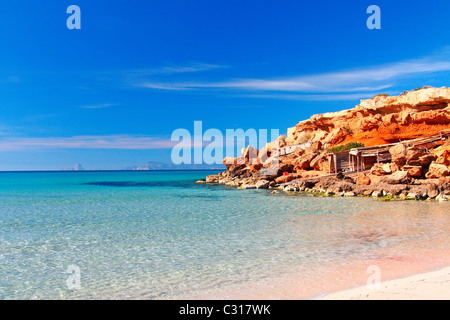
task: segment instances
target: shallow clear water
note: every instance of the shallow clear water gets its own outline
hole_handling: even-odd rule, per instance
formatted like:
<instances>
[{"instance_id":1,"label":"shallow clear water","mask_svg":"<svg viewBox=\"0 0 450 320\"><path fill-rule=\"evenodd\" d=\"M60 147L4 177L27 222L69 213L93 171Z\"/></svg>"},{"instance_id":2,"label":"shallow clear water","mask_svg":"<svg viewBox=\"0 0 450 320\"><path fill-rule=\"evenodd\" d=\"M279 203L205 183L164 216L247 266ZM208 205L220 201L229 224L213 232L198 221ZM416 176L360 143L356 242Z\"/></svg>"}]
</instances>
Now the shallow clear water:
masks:
<instances>
[{"instance_id":1,"label":"shallow clear water","mask_svg":"<svg viewBox=\"0 0 450 320\"><path fill-rule=\"evenodd\" d=\"M223 289L245 287L262 280L290 274L294 270L305 270L305 275L314 280L314 269L343 266L353 261L369 261L390 255L419 254L434 251L450 251L450 204L443 203L407 201L403 202L382 202L364 198L323 198L300 195L272 194L266 190L239 190L222 186L196 185L195 181L212 172L76 172L0 173L0 299L165 299L193 297L204 292L219 292ZM80 275L77 289L69 288L66 281L74 277L67 272L70 266L77 266Z\"/></svg>"}]
</instances>

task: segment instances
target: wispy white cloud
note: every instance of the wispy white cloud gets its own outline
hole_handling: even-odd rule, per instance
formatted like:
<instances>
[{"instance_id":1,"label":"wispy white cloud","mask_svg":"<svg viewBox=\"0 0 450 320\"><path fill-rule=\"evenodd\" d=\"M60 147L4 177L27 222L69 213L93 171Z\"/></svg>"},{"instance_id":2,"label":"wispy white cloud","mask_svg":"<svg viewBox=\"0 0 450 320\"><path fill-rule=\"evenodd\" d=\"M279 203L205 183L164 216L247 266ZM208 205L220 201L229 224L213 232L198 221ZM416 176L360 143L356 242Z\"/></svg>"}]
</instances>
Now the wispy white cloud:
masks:
<instances>
[{"instance_id":1,"label":"wispy white cloud","mask_svg":"<svg viewBox=\"0 0 450 320\"><path fill-rule=\"evenodd\" d=\"M398 80L420 74L450 71L450 61L446 59L437 60L430 58L404 61L382 65L341 71L291 77L235 79L213 82L194 82L190 81L178 82L159 82L143 81L136 85L144 88L166 90L177 90L181 91L194 90L205 92L212 90L232 93L245 92L247 97L261 97L285 99L317 99L321 97L332 100L345 98L345 92L354 97L359 96L366 92L374 92L393 87Z\"/></svg>"},{"instance_id":2,"label":"wispy white cloud","mask_svg":"<svg viewBox=\"0 0 450 320\"><path fill-rule=\"evenodd\" d=\"M284 93L261 93L245 94L235 95L241 97L253 98L270 99L277 99L299 101L338 101L342 100L343 101L363 99L370 98L374 96L374 92L359 92L355 93L345 93L341 94L335 93L313 94L306 94Z\"/></svg>"},{"instance_id":3,"label":"wispy white cloud","mask_svg":"<svg viewBox=\"0 0 450 320\"><path fill-rule=\"evenodd\" d=\"M160 68L156 69L156 71L162 74L186 73L188 73L204 71L221 68L223 68L226 66L215 64L210 64L194 62L195 63L189 63L184 65L180 65L164 66Z\"/></svg>"},{"instance_id":4,"label":"wispy white cloud","mask_svg":"<svg viewBox=\"0 0 450 320\"><path fill-rule=\"evenodd\" d=\"M195 136L183 131L182 137L175 136L174 141L170 137L156 137L125 135L127 134L117 135L73 136L71 137L34 137L0 136L0 152L19 152L26 151L30 152L37 151L39 152L65 149L128 150L153 150L172 149L175 147L191 149L202 148L211 144L211 141L204 140L203 135ZM232 137L227 136L227 133L218 131L215 142L224 146L228 143L233 147L236 139L237 143L244 144L247 138L246 132L240 132L238 129ZM257 139L257 134L254 138Z\"/></svg>"},{"instance_id":5,"label":"wispy white cloud","mask_svg":"<svg viewBox=\"0 0 450 320\"><path fill-rule=\"evenodd\" d=\"M125 135L105 135L103 136L84 136L62 137L6 137L0 138L0 151L33 151L40 150L63 149L108 149L131 150L162 149L171 149L176 143L167 138L139 136Z\"/></svg>"},{"instance_id":6,"label":"wispy white cloud","mask_svg":"<svg viewBox=\"0 0 450 320\"><path fill-rule=\"evenodd\" d=\"M196 62L190 62L183 64L169 64L161 66L149 68L142 68L138 69L128 70L124 72L127 76L134 77L152 76L159 75L166 75L183 74L194 73L222 68L226 68L226 66L217 64L211 64Z\"/></svg>"},{"instance_id":7,"label":"wispy white cloud","mask_svg":"<svg viewBox=\"0 0 450 320\"><path fill-rule=\"evenodd\" d=\"M185 84L181 85L178 83L171 84L169 83L161 83L146 82L142 83L136 84L136 87L151 89L172 90L177 91L181 91L194 90L199 88L200 87L194 86L190 86Z\"/></svg>"},{"instance_id":8,"label":"wispy white cloud","mask_svg":"<svg viewBox=\"0 0 450 320\"><path fill-rule=\"evenodd\" d=\"M79 107L79 108L90 109L97 109L108 108L116 105L117 104L107 103L103 103L101 104L85 105Z\"/></svg>"},{"instance_id":9,"label":"wispy white cloud","mask_svg":"<svg viewBox=\"0 0 450 320\"><path fill-rule=\"evenodd\" d=\"M199 62L186 62L184 63L167 63L156 65L149 67L125 68L104 70L92 70L83 72L83 76L88 76L91 82L93 78L98 85L118 87L122 89L127 89L139 87L146 87L141 84L148 84L148 88L157 89L163 89L158 87L158 83L161 82L165 90L169 89L166 82L169 78L173 80L175 78L179 80L184 77L189 77L206 72L220 69L229 68L226 65L214 64ZM177 86L176 90L189 90L186 88L184 89ZM91 89L88 87L84 87L84 89Z\"/></svg>"}]
</instances>

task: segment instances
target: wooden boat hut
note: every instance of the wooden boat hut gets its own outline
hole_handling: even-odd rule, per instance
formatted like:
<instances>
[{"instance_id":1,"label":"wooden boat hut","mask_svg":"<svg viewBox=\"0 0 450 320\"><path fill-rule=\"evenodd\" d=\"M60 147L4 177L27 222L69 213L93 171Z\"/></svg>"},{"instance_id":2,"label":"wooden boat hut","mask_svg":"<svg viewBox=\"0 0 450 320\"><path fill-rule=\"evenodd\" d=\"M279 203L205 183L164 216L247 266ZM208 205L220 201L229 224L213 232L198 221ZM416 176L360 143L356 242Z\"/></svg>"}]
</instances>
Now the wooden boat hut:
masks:
<instances>
[{"instance_id":1,"label":"wooden boat hut","mask_svg":"<svg viewBox=\"0 0 450 320\"><path fill-rule=\"evenodd\" d=\"M401 141L397 143L388 144L375 146L354 148L350 150L337 153L328 153L329 167L329 173L346 172L360 172L371 169L375 163L390 162L391 160L391 154L389 153L389 149L394 146L399 144L403 144L407 147L416 147L428 150L434 148L443 143L450 138L450 130L445 130L433 135L405 141Z\"/></svg>"}]
</instances>

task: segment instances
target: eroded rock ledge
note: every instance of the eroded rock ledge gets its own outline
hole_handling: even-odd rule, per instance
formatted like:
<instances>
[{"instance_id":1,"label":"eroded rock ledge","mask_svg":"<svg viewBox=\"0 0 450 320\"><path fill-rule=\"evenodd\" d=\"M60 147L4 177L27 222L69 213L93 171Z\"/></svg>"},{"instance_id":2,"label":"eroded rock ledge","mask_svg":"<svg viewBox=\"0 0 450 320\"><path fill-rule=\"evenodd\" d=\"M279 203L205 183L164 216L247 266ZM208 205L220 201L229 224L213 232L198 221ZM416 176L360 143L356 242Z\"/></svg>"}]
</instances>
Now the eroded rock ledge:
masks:
<instances>
[{"instance_id":1,"label":"eroded rock ledge","mask_svg":"<svg viewBox=\"0 0 450 320\"><path fill-rule=\"evenodd\" d=\"M310 119L299 122L295 127L288 129L287 144L294 144L304 141L306 137L313 141L319 141L327 147L355 141L363 143L367 146L398 142L400 140L414 139L426 135L432 134L449 128L450 118L450 88L444 87L440 88L428 88L406 92L399 96L377 96L371 99L364 100L354 108L337 112L314 115Z\"/></svg>"}]
</instances>

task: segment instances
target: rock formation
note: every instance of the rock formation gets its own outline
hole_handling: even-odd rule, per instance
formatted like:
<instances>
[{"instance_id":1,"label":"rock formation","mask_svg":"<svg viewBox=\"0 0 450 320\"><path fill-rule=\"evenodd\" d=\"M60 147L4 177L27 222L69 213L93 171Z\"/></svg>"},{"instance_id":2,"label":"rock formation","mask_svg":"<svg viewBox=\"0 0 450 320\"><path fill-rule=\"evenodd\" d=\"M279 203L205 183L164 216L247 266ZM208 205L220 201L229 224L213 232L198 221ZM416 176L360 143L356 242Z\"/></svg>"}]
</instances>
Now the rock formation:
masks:
<instances>
[{"instance_id":1,"label":"rock formation","mask_svg":"<svg viewBox=\"0 0 450 320\"><path fill-rule=\"evenodd\" d=\"M432 134L449 128L450 120L450 88L427 88L406 93L399 96L388 97L384 96L378 96L371 99L363 100L355 108L338 112L315 115L308 120L302 121L292 128L288 129L287 144L295 144L303 141L305 132L309 133L312 141L320 141L328 147L351 142L359 142L369 146L393 143Z\"/></svg>"},{"instance_id":2,"label":"rock formation","mask_svg":"<svg viewBox=\"0 0 450 320\"><path fill-rule=\"evenodd\" d=\"M444 201L450 194L450 141L443 139L429 145L410 145L400 142L450 131L450 88L429 88L408 92L396 97L379 96L366 100L362 100L361 104L352 109L339 112L316 115L289 129L287 138L282 136L275 141L266 145L259 151L251 146L243 149L239 157L223 159L227 170L217 175L207 177L205 181L199 183L219 183L244 189L254 189L279 188L292 191L312 191L329 195L336 194L344 196L364 195L369 196L394 196L406 198L433 198ZM357 142L367 146L393 144L389 149L390 160L373 164L365 173L356 173L329 175L328 154L333 151L333 147L349 144ZM286 146L294 146L295 151L281 156L279 150ZM311 142L308 147L296 147L307 141Z\"/></svg>"}]
</instances>

